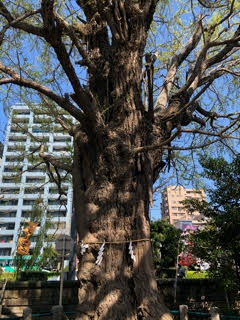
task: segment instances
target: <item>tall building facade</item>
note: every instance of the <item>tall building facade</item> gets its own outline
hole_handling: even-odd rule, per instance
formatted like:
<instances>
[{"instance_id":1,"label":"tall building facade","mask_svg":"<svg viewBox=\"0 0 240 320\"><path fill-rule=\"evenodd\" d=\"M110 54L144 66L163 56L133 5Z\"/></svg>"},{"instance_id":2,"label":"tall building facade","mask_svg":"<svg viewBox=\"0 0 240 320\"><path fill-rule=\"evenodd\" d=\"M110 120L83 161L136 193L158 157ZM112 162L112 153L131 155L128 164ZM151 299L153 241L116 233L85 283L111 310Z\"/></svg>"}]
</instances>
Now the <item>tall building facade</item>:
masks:
<instances>
[{"instance_id":1,"label":"tall building facade","mask_svg":"<svg viewBox=\"0 0 240 320\"><path fill-rule=\"evenodd\" d=\"M171 224L178 228L183 229L187 226L197 226L203 224L204 217L197 211L190 214L184 209L184 205L180 202L186 199L191 198L202 200L207 199L204 190L200 189L201 190L193 189L186 189L181 186L168 186L163 190L162 195L161 210L162 214L162 218L164 218Z\"/></svg>"},{"instance_id":2,"label":"tall building facade","mask_svg":"<svg viewBox=\"0 0 240 320\"><path fill-rule=\"evenodd\" d=\"M23 222L29 220L34 203L41 198L43 207L43 220L50 216L50 226L47 232L55 236L62 234L70 235L71 230L72 212L72 186L71 181L65 180L62 185L65 195L59 199L58 187L51 181L46 171L46 166L39 156L39 151L40 143L44 140L45 148L45 152L64 159L70 156L69 148L72 144L72 138L48 115L41 113L41 109L33 113L25 104L17 104L12 107L7 127L0 171L0 261L3 265L11 262L15 254L19 235ZM34 242L36 237L32 237L31 246L34 247Z\"/></svg>"}]
</instances>

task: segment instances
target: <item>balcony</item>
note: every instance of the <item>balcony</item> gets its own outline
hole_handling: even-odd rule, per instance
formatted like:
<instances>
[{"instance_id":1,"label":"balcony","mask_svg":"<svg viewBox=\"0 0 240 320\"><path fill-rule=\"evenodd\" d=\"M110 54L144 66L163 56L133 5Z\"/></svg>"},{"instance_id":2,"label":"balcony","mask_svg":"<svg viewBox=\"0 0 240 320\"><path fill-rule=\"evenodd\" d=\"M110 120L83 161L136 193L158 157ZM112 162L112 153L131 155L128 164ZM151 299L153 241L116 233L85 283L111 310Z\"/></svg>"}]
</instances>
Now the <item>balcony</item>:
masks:
<instances>
[{"instance_id":1,"label":"balcony","mask_svg":"<svg viewBox=\"0 0 240 320\"><path fill-rule=\"evenodd\" d=\"M55 218L59 219L60 218L66 218L66 210L60 211L62 210L57 210L55 211L50 211L47 213L47 217L50 217L54 219Z\"/></svg>"},{"instance_id":2,"label":"balcony","mask_svg":"<svg viewBox=\"0 0 240 320\"><path fill-rule=\"evenodd\" d=\"M39 198L37 196L36 199L24 199L23 202L23 206L31 206L35 204L37 199Z\"/></svg>"},{"instance_id":3,"label":"balcony","mask_svg":"<svg viewBox=\"0 0 240 320\"><path fill-rule=\"evenodd\" d=\"M17 212L15 209L14 211L10 210L6 210L2 209L0 213L0 216L1 222L14 222L16 217Z\"/></svg>"},{"instance_id":4,"label":"balcony","mask_svg":"<svg viewBox=\"0 0 240 320\"><path fill-rule=\"evenodd\" d=\"M0 229L1 233L2 236L3 232L5 232L14 231L15 225L15 223L2 223L1 221L0 225Z\"/></svg>"},{"instance_id":5,"label":"balcony","mask_svg":"<svg viewBox=\"0 0 240 320\"><path fill-rule=\"evenodd\" d=\"M21 177L19 176L13 177L12 175L10 176L4 176L2 180L2 183L7 184L15 184L13 185L20 183L21 179Z\"/></svg>"},{"instance_id":6,"label":"balcony","mask_svg":"<svg viewBox=\"0 0 240 320\"><path fill-rule=\"evenodd\" d=\"M6 244L14 242L13 241L13 235L8 235L2 236L1 234L0 239L0 245L2 248L2 244Z\"/></svg>"},{"instance_id":7,"label":"balcony","mask_svg":"<svg viewBox=\"0 0 240 320\"><path fill-rule=\"evenodd\" d=\"M24 156L22 155L18 155L10 153L11 154L6 155L5 162L6 163L11 163L12 165L14 164L16 165L23 162L24 160Z\"/></svg>"},{"instance_id":8,"label":"balcony","mask_svg":"<svg viewBox=\"0 0 240 320\"><path fill-rule=\"evenodd\" d=\"M45 182L45 177L39 177L31 176L33 177L28 176L27 178L26 176L26 183L37 184L41 184Z\"/></svg>"},{"instance_id":9,"label":"balcony","mask_svg":"<svg viewBox=\"0 0 240 320\"><path fill-rule=\"evenodd\" d=\"M51 132L51 128L49 127L40 127L34 126L32 129L32 133L49 133Z\"/></svg>"},{"instance_id":10,"label":"balcony","mask_svg":"<svg viewBox=\"0 0 240 320\"><path fill-rule=\"evenodd\" d=\"M10 167L5 166L4 169L4 173L11 173L16 175L17 172L20 172L18 173L22 172L23 167L21 166L17 167L9 166Z\"/></svg>"},{"instance_id":11,"label":"balcony","mask_svg":"<svg viewBox=\"0 0 240 320\"><path fill-rule=\"evenodd\" d=\"M9 247L9 243L7 248L0 248L0 256L2 256L6 257L11 256L11 248Z\"/></svg>"},{"instance_id":12,"label":"balcony","mask_svg":"<svg viewBox=\"0 0 240 320\"><path fill-rule=\"evenodd\" d=\"M43 194L44 193L44 189L42 188L25 188L24 193L25 196L31 195L35 194L33 195L36 195L36 199L37 199L39 194Z\"/></svg>"},{"instance_id":13,"label":"balcony","mask_svg":"<svg viewBox=\"0 0 240 320\"><path fill-rule=\"evenodd\" d=\"M0 206L5 206L3 207L10 206L17 206L18 204L18 199L11 199L13 198L9 199L11 198L7 199L7 198L3 200L0 200Z\"/></svg>"},{"instance_id":14,"label":"balcony","mask_svg":"<svg viewBox=\"0 0 240 320\"><path fill-rule=\"evenodd\" d=\"M10 142L8 143L17 143L15 142L19 143L23 143L26 142L27 138L27 136L25 135L16 136L18 135L13 135L11 136L10 136L8 141Z\"/></svg>"},{"instance_id":15,"label":"balcony","mask_svg":"<svg viewBox=\"0 0 240 320\"><path fill-rule=\"evenodd\" d=\"M4 195L4 198L10 198L8 197L12 198L12 195L16 195L20 193L20 189L19 187L15 188L9 187L11 188L3 187L1 189L0 187L0 192L3 197Z\"/></svg>"},{"instance_id":16,"label":"balcony","mask_svg":"<svg viewBox=\"0 0 240 320\"><path fill-rule=\"evenodd\" d=\"M20 126L16 125L18 124L12 123L10 131L12 133L18 133L22 134L20 133L25 134L28 130L28 126L25 125L27 124L20 124Z\"/></svg>"}]
</instances>

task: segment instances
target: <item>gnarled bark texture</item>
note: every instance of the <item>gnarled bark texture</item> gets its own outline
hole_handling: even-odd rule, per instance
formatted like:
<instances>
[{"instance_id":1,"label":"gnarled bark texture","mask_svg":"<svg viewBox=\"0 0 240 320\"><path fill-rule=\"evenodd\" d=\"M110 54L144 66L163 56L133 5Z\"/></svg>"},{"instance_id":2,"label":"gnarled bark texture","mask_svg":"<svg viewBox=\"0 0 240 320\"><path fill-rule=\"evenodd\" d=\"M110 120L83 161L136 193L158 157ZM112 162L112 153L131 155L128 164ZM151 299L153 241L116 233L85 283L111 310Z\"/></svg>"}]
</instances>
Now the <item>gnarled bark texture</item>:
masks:
<instances>
[{"instance_id":1,"label":"gnarled bark texture","mask_svg":"<svg viewBox=\"0 0 240 320\"><path fill-rule=\"evenodd\" d=\"M116 129L104 125L97 134L98 140L93 132L87 136L77 131L75 135L75 153L73 174L75 206L79 239L84 244L90 245L83 255L79 254L79 266L78 275L81 287L79 293L80 303L79 310L81 315L79 319L159 319L163 311L158 294L156 282L153 271L149 224L149 203L151 199L151 191L153 179L153 164L154 158L151 154L137 153L133 156L132 151L134 147L141 146L145 139L149 139L150 133L144 137L141 133L144 122L140 111L134 110ZM106 241L103 255L103 259L100 265L95 264L102 243ZM132 260L128 250L131 239L136 262Z\"/></svg>"}]
</instances>

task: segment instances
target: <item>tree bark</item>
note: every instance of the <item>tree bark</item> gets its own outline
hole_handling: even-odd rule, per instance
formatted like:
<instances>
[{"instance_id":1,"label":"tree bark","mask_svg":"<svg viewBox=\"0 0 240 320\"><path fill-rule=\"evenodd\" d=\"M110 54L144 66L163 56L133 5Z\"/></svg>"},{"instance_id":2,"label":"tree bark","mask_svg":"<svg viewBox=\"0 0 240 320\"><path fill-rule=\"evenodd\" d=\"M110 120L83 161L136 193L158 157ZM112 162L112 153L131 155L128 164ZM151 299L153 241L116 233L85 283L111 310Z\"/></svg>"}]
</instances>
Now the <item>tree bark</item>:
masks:
<instances>
[{"instance_id":1,"label":"tree bark","mask_svg":"<svg viewBox=\"0 0 240 320\"><path fill-rule=\"evenodd\" d=\"M79 252L82 245L88 245L86 252L82 254L78 252L79 262L78 277L80 281L79 302L79 319L161 319L161 315L165 312L159 295L155 278L152 257L150 237L149 214L149 191L152 186L151 168L152 162L147 154L138 154L133 158L130 149L130 135L124 132L109 131L103 133L101 141L90 140L77 132L75 136L75 152L73 178L74 188L74 199L79 239ZM102 262L98 265L96 263L100 247L105 243ZM130 240L132 242L135 261L131 257L129 250ZM127 124L132 127L133 120ZM122 126L126 129L126 123Z\"/></svg>"},{"instance_id":2,"label":"tree bark","mask_svg":"<svg viewBox=\"0 0 240 320\"><path fill-rule=\"evenodd\" d=\"M106 124L99 124L93 128L87 127L86 132L78 127L74 133L74 157L73 172L74 200L79 240L78 256L79 260L78 277L80 281L79 300L79 319L171 319L158 291L153 265L150 235L149 205L152 201L152 187L154 180L154 168L161 167L161 151L134 153L136 148L165 139L164 135L153 136L158 128L144 109L141 101L140 78L141 63L137 59L138 53L126 50L119 59L123 61L122 68L118 66L112 83L115 89L111 97L112 103L108 111ZM96 264L100 248L105 243L101 263ZM131 257L129 246L131 241L134 256ZM84 245L88 246L85 253L80 253Z\"/></svg>"}]
</instances>

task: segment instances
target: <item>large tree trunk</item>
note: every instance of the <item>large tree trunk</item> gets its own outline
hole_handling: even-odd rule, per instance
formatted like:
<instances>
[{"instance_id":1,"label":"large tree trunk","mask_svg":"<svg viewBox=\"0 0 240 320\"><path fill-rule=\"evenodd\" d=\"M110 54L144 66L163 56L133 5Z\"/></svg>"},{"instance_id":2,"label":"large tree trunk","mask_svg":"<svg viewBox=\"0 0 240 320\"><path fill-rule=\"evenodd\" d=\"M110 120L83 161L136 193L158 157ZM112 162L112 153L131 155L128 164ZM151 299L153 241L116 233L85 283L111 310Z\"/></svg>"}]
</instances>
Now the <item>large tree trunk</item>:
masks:
<instances>
[{"instance_id":1,"label":"large tree trunk","mask_svg":"<svg viewBox=\"0 0 240 320\"><path fill-rule=\"evenodd\" d=\"M123 143L119 143L113 148L112 140L119 139L119 137L114 138L114 133L109 133L110 137L104 136L102 141L98 141L98 146L93 146L94 141L75 141L75 154L79 154L75 159L74 185L75 209L78 219L77 224L80 244L88 244L89 246L85 253L78 252L79 264L78 277L80 281L80 290L79 294L80 304L79 310L80 314L79 319L160 319L162 305L159 300L152 259L149 224L149 179L147 172L151 172L151 161L145 155L137 155L134 160L123 147ZM96 262L99 250L104 241L105 243L102 262L98 266ZM131 240L136 261L134 261L129 253L129 246ZM124 136L120 139L125 142Z\"/></svg>"},{"instance_id":2,"label":"large tree trunk","mask_svg":"<svg viewBox=\"0 0 240 320\"><path fill-rule=\"evenodd\" d=\"M74 199L79 239L79 262L78 277L80 281L79 302L79 319L166 319L171 317L164 308L159 295L154 273L150 236L149 204L152 200L152 189L155 161L161 162L161 154L157 153L158 160L154 153L135 152L136 148L149 144L153 137L153 124L147 116L141 103L139 84L141 65L136 59L138 55L130 52L131 59L121 56L125 63L122 71L115 74L115 95L114 99L117 106L117 115L113 116L116 104L107 117L113 117L114 121L91 128L86 133L76 128L74 135L74 167L73 171ZM96 263L99 250L105 241L102 261L99 265ZM132 242L134 258L130 256L129 249L130 240ZM88 245L86 252L81 254L81 245Z\"/></svg>"},{"instance_id":3,"label":"large tree trunk","mask_svg":"<svg viewBox=\"0 0 240 320\"><path fill-rule=\"evenodd\" d=\"M79 262L78 277L80 281L79 302L79 319L106 319L110 320L121 319L154 319L171 318L160 299L154 272L150 236L149 206L152 201L152 186L162 164L162 150L144 152L138 148L163 142L168 136L169 132L163 128L163 124L153 122L153 106L150 100L147 109L142 102L143 59L148 27L151 20L153 7L149 3L144 6L128 24L124 17L115 17L117 30L113 34L111 46L109 41L106 27L91 35L88 44L88 49L95 64L98 68L98 72L92 72L89 67L89 90L94 108L101 110L101 115L95 115L80 127L76 127L74 133L74 154L73 177L74 200L79 240ZM95 13L93 7L86 8L85 13L89 20ZM98 253L105 242L101 264L97 264ZM149 13L144 21L142 14L149 6ZM87 251L81 255L81 246L88 245ZM132 243L134 257L129 254L130 242ZM150 86L152 76L148 71L148 79ZM118 15L121 11L120 6L114 14ZM149 67L154 68L149 60Z\"/></svg>"}]
</instances>

